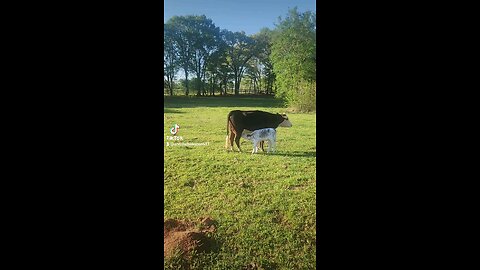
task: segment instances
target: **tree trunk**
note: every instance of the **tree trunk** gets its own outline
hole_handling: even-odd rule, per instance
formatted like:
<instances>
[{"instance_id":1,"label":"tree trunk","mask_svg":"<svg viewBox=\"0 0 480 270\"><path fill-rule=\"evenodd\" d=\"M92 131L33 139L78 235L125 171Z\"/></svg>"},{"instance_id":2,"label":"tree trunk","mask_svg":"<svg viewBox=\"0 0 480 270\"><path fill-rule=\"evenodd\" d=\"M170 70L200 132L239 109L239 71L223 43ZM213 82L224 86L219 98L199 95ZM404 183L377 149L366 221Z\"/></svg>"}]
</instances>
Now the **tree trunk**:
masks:
<instances>
[{"instance_id":1,"label":"tree trunk","mask_svg":"<svg viewBox=\"0 0 480 270\"><path fill-rule=\"evenodd\" d=\"M227 80L225 76L224 81L224 95L227 95Z\"/></svg>"},{"instance_id":2,"label":"tree trunk","mask_svg":"<svg viewBox=\"0 0 480 270\"><path fill-rule=\"evenodd\" d=\"M216 78L215 74L212 74L212 96L215 96Z\"/></svg>"},{"instance_id":3,"label":"tree trunk","mask_svg":"<svg viewBox=\"0 0 480 270\"><path fill-rule=\"evenodd\" d=\"M185 82L186 92L186 96L190 95L189 94L188 81L188 71L185 71Z\"/></svg>"},{"instance_id":4,"label":"tree trunk","mask_svg":"<svg viewBox=\"0 0 480 270\"><path fill-rule=\"evenodd\" d=\"M240 87L241 79L239 76L238 79L236 75L235 77L235 95L237 95L238 96L240 92Z\"/></svg>"},{"instance_id":5,"label":"tree trunk","mask_svg":"<svg viewBox=\"0 0 480 270\"><path fill-rule=\"evenodd\" d=\"M197 91L197 96L201 96L202 92L201 94L200 80L201 81L199 76L198 75L197 73L197 77L195 85L196 85Z\"/></svg>"},{"instance_id":6,"label":"tree trunk","mask_svg":"<svg viewBox=\"0 0 480 270\"><path fill-rule=\"evenodd\" d=\"M262 78L260 75L258 82L258 88L261 92L262 90Z\"/></svg>"},{"instance_id":7,"label":"tree trunk","mask_svg":"<svg viewBox=\"0 0 480 270\"><path fill-rule=\"evenodd\" d=\"M171 97L172 95L173 97L173 85L174 87L173 80L173 75L169 75L167 76L169 87Z\"/></svg>"},{"instance_id":8,"label":"tree trunk","mask_svg":"<svg viewBox=\"0 0 480 270\"><path fill-rule=\"evenodd\" d=\"M234 94L234 95L238 96L239 94L239 86L236 79L235 79Z\"/></svg>"}]
</instances>

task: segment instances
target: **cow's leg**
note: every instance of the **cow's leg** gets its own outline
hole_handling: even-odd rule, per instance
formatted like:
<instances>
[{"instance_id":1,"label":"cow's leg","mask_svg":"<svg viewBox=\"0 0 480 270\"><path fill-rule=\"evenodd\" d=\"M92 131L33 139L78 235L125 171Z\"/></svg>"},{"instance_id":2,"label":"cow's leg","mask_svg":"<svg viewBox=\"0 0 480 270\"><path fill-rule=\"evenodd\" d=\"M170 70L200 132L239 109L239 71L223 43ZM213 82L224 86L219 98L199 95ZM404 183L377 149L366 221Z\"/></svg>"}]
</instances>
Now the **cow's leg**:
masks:
<instances>
[{"instance_id":1,"label":"cow's leg","mask_svg":"<svg viewBox=\"0 0 480 270\"><path fill-rule=\"evenodd\" d=\"M233 147L234 143L235 133L233 132L232 131L229 135L228 141L229 143L230 151L233 151Z\"/></svg>"},{"instance_id":2,"label":"cow's leg","mask_svg":"<svg viewBox=\"0 0 480 270\"><path fill-rule=\"evenodd\" d=\"M265 152L264 147L264 141L261 141L260 144L260 146L263 152Z\"/></svg>"},{"instance_id":3,"label":"cow's leg","mask_svg":"<svg viewBox=\"0 0 480 270\"><path fill-rule=\"evenodd\" d=\"M232 125L231 124L230 122L229 124L229 142L230 150L233 151L233 148L234 140L236 132Z\"/></svg>"},{"instance_id":4,"label":"cow's leg","mask_svg":"<svg viewBox=\"0 0 480 270\"><path fill-rule=\"evenodd\" d=\"M243 129L242 131L238 131L235 133L235 137L234 139L237 146L239 150L239 152L242 152L240 146L240 140Z\"/></svg>"},{"instance_id":5,"label":"cow's leg","mask_svg":"<svg viewBox=\"0 0 480 270\"><path fill-rule=\"evenodd\" d=\"M229 138L229 142L230 150L233 151L233 147L234 143L235 133L231 132L233 133L230 133Z\"/></svg>"},{"instance_id":6,"label":"cow's leg","mask_svg":"<svg viewBox=\"0 0 480 270\"><path fill-rule=\"evenodd\" d=\"M235 131L230 122L229 121L228 126L229 131L226 140L226 146L227 150L229 146L231 152L232 150L233 152L233 143Z\"/></svg>"}]
</instances>

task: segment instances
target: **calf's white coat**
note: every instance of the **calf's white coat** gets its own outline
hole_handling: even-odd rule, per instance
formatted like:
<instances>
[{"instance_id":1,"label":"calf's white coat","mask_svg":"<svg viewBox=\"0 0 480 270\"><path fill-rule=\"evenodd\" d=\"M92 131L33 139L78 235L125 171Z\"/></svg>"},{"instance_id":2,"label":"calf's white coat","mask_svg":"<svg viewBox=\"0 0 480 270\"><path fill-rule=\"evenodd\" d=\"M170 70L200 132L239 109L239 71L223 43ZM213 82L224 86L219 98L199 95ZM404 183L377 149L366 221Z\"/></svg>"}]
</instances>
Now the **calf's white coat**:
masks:
<instances>
[{"instance_id":1,"label":"calf's white coat","mask_svg":"<svg viewBox=\"0 0 480 270\"><path fill-rule=\"evenodd\" d=\"M276 143L276 130L272 128L265 128L263 129L259 129L254 131L250 134L242 134L242 137L253 142L253 147L252 154L257 153L259 148L259 143L262 141L268 141L268 146L267 153L269 153L271 149L273 153L275 151Z\"/></svg>"}]
</instances>

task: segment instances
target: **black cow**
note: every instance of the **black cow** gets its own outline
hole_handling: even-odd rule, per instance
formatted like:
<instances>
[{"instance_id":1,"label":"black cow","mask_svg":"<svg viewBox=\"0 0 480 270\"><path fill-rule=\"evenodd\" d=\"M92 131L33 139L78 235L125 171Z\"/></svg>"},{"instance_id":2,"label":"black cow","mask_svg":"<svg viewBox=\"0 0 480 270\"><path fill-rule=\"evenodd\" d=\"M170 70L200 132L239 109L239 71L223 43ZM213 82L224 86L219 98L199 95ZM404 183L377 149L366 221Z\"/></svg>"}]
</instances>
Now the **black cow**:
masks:
<instances>
[{"instance_id":1,"label":"black cow","mask_svg":"<svg viewBox=\"0 0 480 270\"><path fill-rule=\"evenodd\" d=\"M227 129L226 148L230 147L231 150L233 150L233 142L234 140L241 153L240 143L240 139L242 134L244 130L253 131L258 129L269 128L277 128L278 126L285 127L291 127L292 125L288 118L285 114L274 114L262 111L254 110L256 111L247 111L233 110L228 114L227 119ZM262 149L263 151L263 144Z\"/></svg>"}]
</instances>

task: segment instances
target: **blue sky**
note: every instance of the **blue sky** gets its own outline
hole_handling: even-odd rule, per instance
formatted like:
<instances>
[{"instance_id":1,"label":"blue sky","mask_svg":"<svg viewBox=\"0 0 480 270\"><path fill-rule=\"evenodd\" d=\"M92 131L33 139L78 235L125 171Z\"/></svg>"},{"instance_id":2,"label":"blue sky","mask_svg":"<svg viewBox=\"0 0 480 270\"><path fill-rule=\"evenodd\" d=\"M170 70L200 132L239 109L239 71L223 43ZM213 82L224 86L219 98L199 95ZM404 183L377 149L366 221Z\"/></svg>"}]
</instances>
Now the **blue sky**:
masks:
<instances>
[{"instance_id":1,"label":"blue sky","mask_svg":"<svg viewBox=\"0 0 480 270\"><path fill-rule=\"evenodd\" d=\"M279 16L285 17L289 8L298 7L299 12L311 11L316 12L316 0L164 0L164 23L173 16L198 15L204 15L212 20L217 27L235 32L238 31L243 31L248 35L258 33L261 28L266 27L273 29L278 20Z\"/></svg>"}]
</instances>

